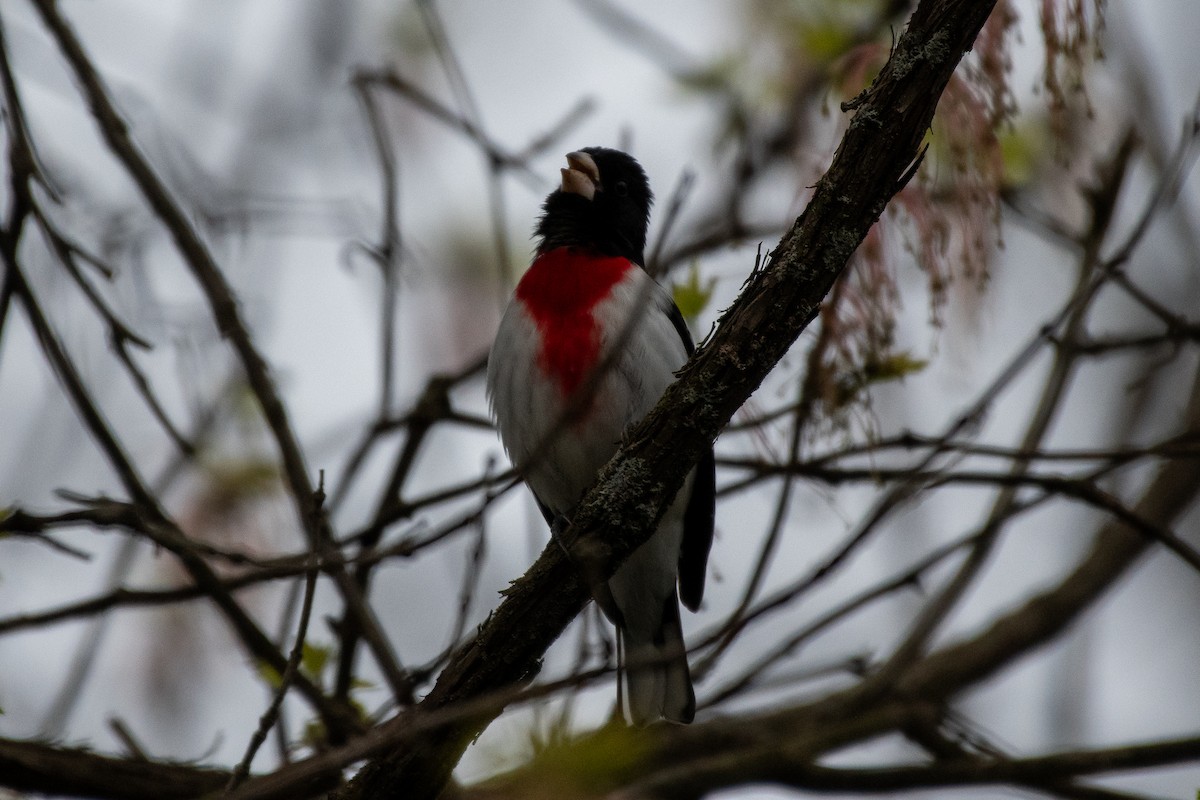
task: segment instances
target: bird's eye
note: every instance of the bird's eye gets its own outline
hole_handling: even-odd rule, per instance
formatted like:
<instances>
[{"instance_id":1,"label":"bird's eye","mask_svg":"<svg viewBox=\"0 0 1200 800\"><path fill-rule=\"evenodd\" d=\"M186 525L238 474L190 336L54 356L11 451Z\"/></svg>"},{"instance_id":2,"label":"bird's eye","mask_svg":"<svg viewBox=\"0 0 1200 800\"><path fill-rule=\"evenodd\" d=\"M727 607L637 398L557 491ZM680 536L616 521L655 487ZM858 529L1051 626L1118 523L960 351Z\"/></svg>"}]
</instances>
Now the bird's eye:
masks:
<instances>
[{"instance_id":1,"label":"bird's eye","mask_svg":"<svg viewBox=\"0 0 1200 800\"><path fill-rule=\"evenodd\" d=\"M628 195L629 189L628 185L626 181L618 181L613 188L616 195L623 197Z\"/></svg>"}]
</instances>

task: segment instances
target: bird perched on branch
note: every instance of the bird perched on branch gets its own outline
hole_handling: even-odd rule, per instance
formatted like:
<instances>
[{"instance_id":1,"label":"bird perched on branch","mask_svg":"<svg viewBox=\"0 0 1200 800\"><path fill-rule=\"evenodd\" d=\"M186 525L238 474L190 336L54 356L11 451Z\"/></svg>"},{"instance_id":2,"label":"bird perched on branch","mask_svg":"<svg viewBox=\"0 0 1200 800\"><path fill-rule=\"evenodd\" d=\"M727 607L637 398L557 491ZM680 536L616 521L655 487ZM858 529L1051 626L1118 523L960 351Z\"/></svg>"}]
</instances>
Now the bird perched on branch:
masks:
<instances>
[{"instance_id":1,"label":"bird perched on branch","mask_svg":"<svg viewBox=\"0 0 1200 800\"><path fill-rule=\"evenodd\" d=\"M553 532L562 529L603 466L617 450L625 429L649 413L695 347L684 320L669 294L644 271L644 250L652 196L644 170L631 156L617 150L593 147L567 154L559 188L547 197L536 231L537 250L502 319L488 362L487 389L503 445L524 476ZM694 612L701 602L714 516L714 465L711 447L686 481L649 540L638 548L605 585L592 586L597 602L617 628L625 713L634 724L644 725L659 719L685 723L694 718L695 702L681 629L679 599Z\"/></svg>"}]
</instances>

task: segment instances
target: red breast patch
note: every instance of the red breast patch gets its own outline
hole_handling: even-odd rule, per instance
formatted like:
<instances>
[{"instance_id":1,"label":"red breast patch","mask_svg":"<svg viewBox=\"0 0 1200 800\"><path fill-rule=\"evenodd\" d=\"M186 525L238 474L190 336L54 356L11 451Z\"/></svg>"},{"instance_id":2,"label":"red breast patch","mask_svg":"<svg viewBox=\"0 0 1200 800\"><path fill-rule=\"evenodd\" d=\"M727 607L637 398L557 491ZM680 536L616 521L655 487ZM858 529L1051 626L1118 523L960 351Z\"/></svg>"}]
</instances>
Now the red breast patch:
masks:
<instances>
[{"instance_id":1,"label":"red breast patch","mask_svg":"<svg viewBox=\"0 0 1200 800\"><path fill-rule=\"evenodd\" d=\"M595 305L606 298L612 289L634 265L626 258L594 255L575 248L563 247L549 251L536 258L517 286L516 296L523 304L538 328L541 339L537 363L546 375L555 381L564 395L570 395L594 366L600 351L600 337L593 314Z\"/></svg>"}]
</instances>

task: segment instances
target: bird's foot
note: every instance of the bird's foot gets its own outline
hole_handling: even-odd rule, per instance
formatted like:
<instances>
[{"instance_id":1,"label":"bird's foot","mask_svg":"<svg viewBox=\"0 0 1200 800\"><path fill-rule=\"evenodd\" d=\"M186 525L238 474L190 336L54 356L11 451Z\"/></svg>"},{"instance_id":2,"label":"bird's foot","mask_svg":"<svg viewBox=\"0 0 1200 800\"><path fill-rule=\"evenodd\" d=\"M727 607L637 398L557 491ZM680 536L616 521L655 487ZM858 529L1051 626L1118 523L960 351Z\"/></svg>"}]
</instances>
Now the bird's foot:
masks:
<instances>
[{"instance_id":1,"label":"bird's foot","mask_svg":"<svg viewBox=\"0 0 1200 800\"><path fill-rule=\"evenodd\" d=\"M614 598L603 575L604 556L594 552L594 547L588 548L586 540L582 542L576 541L569 542L566 533L571 524L571 520L563 515L556 515L550 527L552 537L560 546L570 562L578 569L593 598L604 613L614 624L620 625L622 617Z\"/></svg>"},{"instance_id":2,"label":"bird's foot","mask_svg":"<svg viewBox=\"0 0 1200 800\"><path fill-rule=\"evenodd\" d=\"M554 541L559 544L565 554L570 558L572 557L571 551L565 539L565 534L571 525L571 520L564 515L560 514L556 514L550 526L551 535Z\"/></svg>"}]
</instances>

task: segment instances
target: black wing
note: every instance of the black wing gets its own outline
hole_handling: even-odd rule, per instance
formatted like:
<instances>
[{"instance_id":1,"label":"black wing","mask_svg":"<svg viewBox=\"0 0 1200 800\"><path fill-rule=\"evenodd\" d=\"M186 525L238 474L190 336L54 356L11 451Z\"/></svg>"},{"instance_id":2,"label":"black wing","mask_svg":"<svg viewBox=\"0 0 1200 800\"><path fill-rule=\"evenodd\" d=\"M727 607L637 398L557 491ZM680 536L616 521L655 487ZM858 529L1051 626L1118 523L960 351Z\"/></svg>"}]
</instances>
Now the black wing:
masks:
<instances>
[{"instance_id":1,"label":"black wing","mask_svg":"<svg viewBox=\"0 0 1200 800\"><path fill-rule=\"evenodd\" d=\"M702 602L707 568L707 562L713 538L715 510L715 460L711 445L701 457L695 469L691 495L685 512L684 533L679 556L678 568L679 594L682 602L690 611L696 611ZM689 330L681 312L673 302L669 302L669 307L664 308L684 344L689 357L694 351L695 347Z\"/></svg>"},{"instance_id":2,"label":"black wing","mask_svg":"<svg viewBox=\"0 0 1200 800\"><path fill-rule=\"evenodd\" d=\"M536 503L545 520L552 531L556 530L556 524L557 516L541 499L530 487L530 491L533 495Z\"/></svg>"},{"instance_id":3,"label":"black wing","mask_svg":"<svg viewBox=\"0 0 1200 800\"><path fill-rule=\"evenodd\" d=\"M675 303L668 298L668 302L663 304L662 309L668 316L680 337L685 347L687 353L689 357L694 353L695 348L690 331L682 314Z\"/></svg>"},{"instance_id":4,"label":"black wing","mask_svg":"<svg viewBox=\"0 0 1200 800\"><path fill-rule=\"evenodd\" d=\"M679 592L681 601L690 611L697 611L703 598L708 557L713 539L715 508L715 462L713 449L709 447L699 461L694 474L692 492L685 514L684 533L679 556Z\"/></svg>"}]
</instances>

